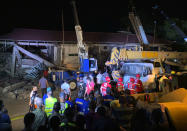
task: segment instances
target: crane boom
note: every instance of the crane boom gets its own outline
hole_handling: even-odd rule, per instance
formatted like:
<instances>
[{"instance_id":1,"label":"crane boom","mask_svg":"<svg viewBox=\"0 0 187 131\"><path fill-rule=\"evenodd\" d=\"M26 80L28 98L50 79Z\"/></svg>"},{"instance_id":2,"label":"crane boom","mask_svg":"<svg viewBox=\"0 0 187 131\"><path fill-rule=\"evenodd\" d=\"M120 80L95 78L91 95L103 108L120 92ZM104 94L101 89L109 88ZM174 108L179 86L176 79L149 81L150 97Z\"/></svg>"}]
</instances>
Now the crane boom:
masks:
<instances>
[{"instance_id":1,"label":"crane boom","mask_svg":"<svg viewBox=\"0 0 187 131\"><path fill-rule=\"evenodd\" d=\"M134 12L130 12L129 14L129 18L132 25L135 31L137 37L141 45L145 44L149 44L149 42L148 41L142 25L140 20L139 17L134 14Z\"/></svg>"},{"instance_id":2,"label":"crane boom","mask_svg":"<svg viewBox=\"0 0 187 131\"><path fill-rule=\"evenodd\" d=\"M73 11L75 22L75 28L77 40L78 54L79 57L81 61L84 59L88 59L88 51L86 50L86 46L84 42L83 41L82 29L80 25L79 26L79 22L77 10L75 1L72 1L71 3L73 7Z\"/></svg>"},{"instance_id":3,"label":"crane boom","mask_svg":"<svg viewBox=\"0 0 187 131\"><path fill-rule=\"evenodd\" d=\"M107 64L117 64L118 62L118 60L127 60L144 59L187 59L187 52L171 52L155 51L128 51L124 48L121 48L119 51L115 46L112 50L111 56L110 63Z\"/></svg>"}]
</instances>

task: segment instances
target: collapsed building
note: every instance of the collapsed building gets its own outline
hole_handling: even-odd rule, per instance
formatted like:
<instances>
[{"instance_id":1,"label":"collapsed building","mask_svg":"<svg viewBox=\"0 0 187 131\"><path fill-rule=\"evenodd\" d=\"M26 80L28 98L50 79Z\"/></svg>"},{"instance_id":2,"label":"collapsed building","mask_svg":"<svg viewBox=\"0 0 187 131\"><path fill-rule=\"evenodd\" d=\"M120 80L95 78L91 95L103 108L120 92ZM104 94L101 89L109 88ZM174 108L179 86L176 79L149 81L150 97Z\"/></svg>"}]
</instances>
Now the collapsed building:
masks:
<instances>
[{"instance_id":1,"label":"collapsed building","mask_svg":"<svg viewBox=\"0 0 187 131\"><path fill-rule=\"evenodd\" d=\"M68 68L73 69L77 69L79 64L78 51L76 41L76 35L74 31L67 31L63 32L59 31L53 31L33 29L14 29L13 31L7 34L0 36L1 55L1 70L5 71L9 74L13 76L17 76L28 79L33 78L37 78L39 74L38 73L46 67L51 67L55 66ZM106 33L104 32L84 32L84 41L88 50L90 56L96 58L98 61L99 68L102 68L107 60L110 58L110 54L113 47L120 47L131 48L131 46L140 46L136 35L129 32ZM167 43L160 40L154 40L154 44L151 44L150 43L150 48L157 48L157 50L163 50L168 49ZM149 42L153 43L153 37L147 35Z\"/></svg>"}]
</instances>

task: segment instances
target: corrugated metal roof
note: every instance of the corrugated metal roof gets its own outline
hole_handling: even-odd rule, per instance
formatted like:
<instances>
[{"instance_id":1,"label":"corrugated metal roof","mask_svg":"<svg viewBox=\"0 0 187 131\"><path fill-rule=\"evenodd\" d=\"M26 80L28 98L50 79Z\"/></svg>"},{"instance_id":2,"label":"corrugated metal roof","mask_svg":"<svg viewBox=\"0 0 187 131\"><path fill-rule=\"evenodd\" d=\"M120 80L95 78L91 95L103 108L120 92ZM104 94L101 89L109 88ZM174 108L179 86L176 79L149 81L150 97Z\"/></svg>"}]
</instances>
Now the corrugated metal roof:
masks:
<instances>
[{"instance_id":1,"label":"corrugated metal roof","mask_svg":"<svg viewBox=\"0 0 187 131\"><path fill-rule=\"evenodd\" d=\"M5 35L0 36L0 39L4 39L19 40L29 40L48 41L62 41L63 36L62 31L52 31L46 30L32 29L16 28L18 29L14 29L12 32ZM138 40L135 34L116 33L100 32L83 32L83 38L85 42L92 42L105 43L109 42L122 43L138 43ZM77 41L75 31L65 31L64 34L64 41ZM150 43L152 43L153 39L153 37L151 36L147 36ZM156 42L159 43L158 39Z\"/></svg>"}]
</instances>

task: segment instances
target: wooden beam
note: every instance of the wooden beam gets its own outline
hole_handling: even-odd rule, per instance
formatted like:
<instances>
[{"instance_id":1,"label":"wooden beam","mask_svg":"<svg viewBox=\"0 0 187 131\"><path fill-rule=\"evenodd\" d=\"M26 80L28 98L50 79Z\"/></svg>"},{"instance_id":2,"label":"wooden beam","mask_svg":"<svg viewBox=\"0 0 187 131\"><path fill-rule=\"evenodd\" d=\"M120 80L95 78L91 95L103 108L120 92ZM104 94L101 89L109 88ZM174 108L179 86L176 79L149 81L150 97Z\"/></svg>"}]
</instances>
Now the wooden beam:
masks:
<instances>
[{"instance_id":1,"label":"wooden beam","mask_svg":"<svg viewBox=\"0 0 187 131\"><path fill-rule=\"evenodd\" d=\"M12 57L11 70L11 76L14 77L15 68L16 60L16 47L14 46L13 48Z\"/></svg>"},{"instance_id":2,"label":"wooden beam","mask_svg":"<svg viewBox=\"0 0 187 131\"><path fill-rule=\"evenodd\" d=\"M16 48L23 53L28 56L42 63L43 63L48 67L54 67L55 65L40 57L32 53L17 45L15 45Z\"/></svg>"}]
</instances>

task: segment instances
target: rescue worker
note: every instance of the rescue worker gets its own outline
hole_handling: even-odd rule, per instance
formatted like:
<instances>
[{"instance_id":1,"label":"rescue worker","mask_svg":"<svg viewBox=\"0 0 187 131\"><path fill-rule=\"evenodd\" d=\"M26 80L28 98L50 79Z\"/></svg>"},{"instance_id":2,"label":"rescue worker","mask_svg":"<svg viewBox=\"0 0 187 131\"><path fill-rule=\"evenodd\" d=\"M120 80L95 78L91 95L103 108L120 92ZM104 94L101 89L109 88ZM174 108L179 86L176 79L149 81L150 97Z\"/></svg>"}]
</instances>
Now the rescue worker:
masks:
<instances>
[{"instance_id":1,"label":"rescue worker","mask_svg":"<svg viewBox=\"0 0 187 131\"><path fill-rule=\"evenodd\" d=\"M96 77L97 81L97 89L100 89L102 82L102 76L101 71L98 71L98 73Z\"/></svg>"},{"instance_id":2,"label":"rescue worker","mask_svg":"<svg viewBox=\"0 0 187 131\"><path fill-rule=\"evenodd\" d=\"M62 119L60 112L61 106L60 107L60 102L55 102L54 105L53 109L53 113L49 116L48 121L50 126L51 120L51 118L54 116L56 116L60 118L61 121Z\"/></svg>"},{"instance_id":3,"label":"rescue worker","mask_svg":"<svg viewBox=\"0 0 187 131\"><path fill-rule=\"evenodd\" d=\"M59 112L60 112L61 115L63 115L66 108L68 108L68 104L65 102L65 96L64 92L61 92L59 96L60 102L60 107L61 107Z\"/></svg>"},{"instance_id":4,"label":"rescue worker","mask_svg":"<svg viewBox=\"0 0 187 131\"><path fill-rule=\"evenodd\" d=\"M37 89L38 91L37 86L33 86L33 88L30 94L30 99L29 104L30 108L29 111L34 111L36 108L35 102L35 98L38 97Z\"/></svg>"},{"instance_id":5,"label":"rescue worker","mask_svg":"<svg viewBox=\"0 0 187 131\"><path fill-rule=\"evenodd\" d=\"M175 71L171 71L170 81L171 85L171 89L172 91L177 89L178 87L178 79L176 75L176 72Z\"/></svg>"},{"instance_id":6,"label":"rescue worker","mask_svg":"<svg viewBox=\"0 0 187 131\"><path fill-rule=\"evenodd\" d=\"M130 90L130 94L135 94L136 92L136 88L135 79L131 77L130 79L130 83L128 83L128 89Z\"/></svg>"},{"instance_id":7,"label":"rescue worker","mask_svg":"<svg viewBox=\"0 0 187 131\"><path fill-rule=\"evenodd\" d=\"M79 90L78 93L78 98L84 98L85 91L86 87L86 85L83 81L83 77L80 77L80 79L78 83L77 84Z\"/></svg>"},{"instance_id":8,"label":"rescue worker","mask_svg":"<svg viewBox=\"0 0 187 131\"><path fill-rule=\"evenodd\" d=\"M117 84L116 85L117 91L120 92L124 90L123 78L120 77L118 80Z\"/></svg>"},{"instance_id":9,"label":"rescue worker","mask_svg":"<svg viewBox=\"0 0 187 131\"><path fill-rule=\"evenodd\" d=\"M143 91L143 85L141 80L140 79L140 74L137 74L136 77L135 81L136 87L136 92L138 93L142 93Z\"/></svg>"},{"instance_id":10,"label":"rescue worker","mask_svg":"<svg viewBox=\"0 0 187 131\"><path fill-rule=\"evenodd\" d=\"M34 113L35 117L32 127L33 131L38 131L39 127L42 126L46 126L47 119L47 115L46 114L42 109L43 104L43 100L41 98L37 97L35 101L36 101L37 109L36 109L31 113Z\"/></svg>"},{"instance_id":11,"label":"rescue worker","mask_svg":"<svg viewBox=\"0 0 187 131\"><path fill-rule=\"evenodd\" d=\"M86 115L89 111L89 104L90 102L86 100L80 98L76 98L75 101L76 107L77 105L77 110L79 114Z\"/></svg>"},{"instance_id":12,"label":"rescue worker","mask_svg":"<svg viewBox=\"0 0 187 131\"><path fill-rule=\"evenodd\" d=\"M48 98L46 98L45 103L45 111L47 115L47 116L51 115L53 110L54 104L56 101L57 103L57 99L53 97L52 98L52 93L51 88L47 88L47 92Z\"/></svg>"},{"instance_id":13,"label":"rescue worker","mask_svg":"<svg viewBox=\"0 0 187 131\"><path fill-rule=\"evenodd\" d=\"M3 111L4 107L4 103L3 100L0 100L0 130L3 131L12 131L11 120L8 114L4 112Z\"/></svg>"},{"instance_id":14,"label":"rescue worker","mask_svg":"<svg viewBox=\"0 0 187 131\"><path fill-rule=\"evenodd\" d=\"M42 99L43 97L46 92L46 90L48 87L49 86L48 81L44 76L44 73L39 81L38 87L40 87L42 92Z\"/></svg>"},{"instance_id":15,"label":"rescue worker","mask_svg":"<svg viewBox=\"0 0 187 131\"><path fill-rule=\"evenodd\" d=\"M94 88L95 84L93 80L89 78L87 79L86 90L84 96L85 99L88 98L91 91L94 91Z\"/></svg>"},{"instance_id":16,"label":"rescue worker","mask_svg":"<svg viewBox=\"0 0 187 131\"><path fill-rule=\"evenodd\" d=\"M107 95L103 96L103 100L104 100L103 104L109 108L110 108L110 104L112 100L113 102L114 98L111 94L111 90L106 90Z\"/></svg>"},{"instance_id":17,"label":"rescue worker","mask_svg":"<svg viewBox=\"0 0 187 131\"><path fill-rule=\"evenodd\" d=\"M61 92L64 92L65 94L65 99L68 100L69 100L69 98L71 94L70 86L68 82L66 81L68 80L64 80L64 82L61 86Z\"/></svg>"},{"instance_id":18,"label":"rescue worker","mask_svg":"<svg viewBox=\"0 0 187 131\"><path fill-rule=\"evenodd\" d=\"M59 112L63 117L65 109L69 107L73 107L73 103L69 102L71 101L66 101L65 98L65 93L63 92L61 92L59 96L60 102L60 107L61 107Z\"/></svg>"},{"instance_id":19,"label":"rescue worker","mask_svg":"<svg viewBox=\"0 0 187 131\"><path fill-rule=\"evenodd\" d=\"M107 88L109 88L111 89L110 78L110 77L106 76L108 77L105 77L106 82L104 82L101 86L100 91L103 97L104 96L106 95L106 93Z\"/></svg>"},{"instance_id":20,"label":"rescue worker","mask_svg":"<svg viewBox=\"0 0 187 131\"><path fill-rule=\"evenodd\" d=\"M64 114L64 118L61 123L61 125L60 123L61 130L66 131L77 131L77 126L75 122L74 121L75 112L74 111L72 108L67 108L66 110L65 108Z\"/></svg>"},{"instance_id":21,"label":"rescue worker","mask_svg":"<svg viewBox=\"0 0 187 131\"><path fill-rule=\"evenodd\" d=\"M164 93L168 93L168 88L166 84L168 80L168 79L164 73L163 75L159 80L159 91L162 91Z\"/></svg>"}]
</instances>

